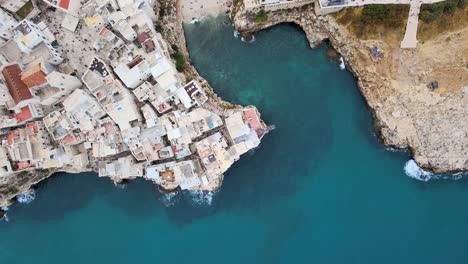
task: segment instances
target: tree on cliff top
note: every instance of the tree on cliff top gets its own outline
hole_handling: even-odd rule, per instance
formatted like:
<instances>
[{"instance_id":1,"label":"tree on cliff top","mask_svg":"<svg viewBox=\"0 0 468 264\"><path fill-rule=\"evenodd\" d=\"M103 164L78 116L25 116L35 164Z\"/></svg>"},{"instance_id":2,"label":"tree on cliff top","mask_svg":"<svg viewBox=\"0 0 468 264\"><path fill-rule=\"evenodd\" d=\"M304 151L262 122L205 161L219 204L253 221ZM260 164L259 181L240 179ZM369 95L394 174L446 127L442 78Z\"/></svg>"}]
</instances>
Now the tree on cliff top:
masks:
<instances>
[{"instance_id":1,"label":"tree on cliff top","mask_svg":"<svg viewBox=\"0 0 468 264\"><path fill-rule=\"evenodd\" d=\"M465 0L446 0L448 1L440 2L436 3L427 5L427 4L421 6L421 10L420 17L424 22L429 23L433 22L436 19L444 14L453 14L458 8L463 9L465 6Z\"/></svg>"}]
</instances>

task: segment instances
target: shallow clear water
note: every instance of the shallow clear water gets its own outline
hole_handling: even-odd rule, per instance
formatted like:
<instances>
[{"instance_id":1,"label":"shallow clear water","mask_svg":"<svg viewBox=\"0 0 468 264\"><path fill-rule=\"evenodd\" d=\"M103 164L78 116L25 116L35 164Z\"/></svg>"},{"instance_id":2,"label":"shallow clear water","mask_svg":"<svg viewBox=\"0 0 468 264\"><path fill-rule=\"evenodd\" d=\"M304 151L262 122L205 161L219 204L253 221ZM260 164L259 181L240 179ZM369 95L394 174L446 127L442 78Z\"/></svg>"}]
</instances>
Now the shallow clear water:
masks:
<instances>
[{"instance_id":1,"label":"shallow clear water","mask_svg":"<svg viewBox=\"0 0 468 264\"><path fill-rule=\"evenodd\" d=\"M193 63L221 97L236 103L257 105L267 123L276 125L277 129L266 136L259 148L243 157L226 175L223 187L214 197L210 206L198 204L198 195L183 193L172 199L174 206L164 207L162 195L149 183L139 180L131 183L124 189L114 187L109 180L97 178L94 174L60 174L42 184L36 194L36 200L30 204L13 206L9 211L10 221L0 225L0 263L164 263L168 262L219 263L381 263L468 263L468 207L468 185L466 180L420 182L406 176L403 167L409 158L406 153L386 151L373 134L370 114L351 75L326 58L325 47L314 50L310 49L303 33L294 26L282 25L257 34L255 43L247 44L234 38L232 29L219 19L200 24L187 26L187 39Z\"/></svg>"}]
</instances>

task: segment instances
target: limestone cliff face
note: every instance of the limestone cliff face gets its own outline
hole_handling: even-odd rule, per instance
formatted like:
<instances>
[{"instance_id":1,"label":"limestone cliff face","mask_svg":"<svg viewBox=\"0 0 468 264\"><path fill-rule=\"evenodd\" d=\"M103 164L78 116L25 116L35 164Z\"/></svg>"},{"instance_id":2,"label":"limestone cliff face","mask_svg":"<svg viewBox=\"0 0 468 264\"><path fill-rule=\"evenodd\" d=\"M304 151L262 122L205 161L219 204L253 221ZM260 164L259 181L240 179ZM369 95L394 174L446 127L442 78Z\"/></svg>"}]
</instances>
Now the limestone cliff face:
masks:
<instances>
[{"instance_id":1,"label":"limestone cliff face","mask_svg":"<svg viewBox=\"0 0 468 264\"><path fill-rule=\"evenodd\" d=\"M244 36L280 23L291 22L303 28L312 48L318 45L327 38L332 45L344 58L348 67L356 78L361 91L373 113L376 132L386 146L401 148L409 148L416 162L425 169L438 173L468 171L468 71L466 65L468 58L468 32L466 28L458 32L449 33L451 43L441 40L442 36L420 44L416 50L402 50L397 47L392 47L380 40L370 41L362 41L352 36L330 16L316 16L312 5L301 8L270 13L267 21L260 23L250 22L244 12L237 12L234 18L235 27ZM374 58L369 50L376 45L383 53L382 57ZM430 89L427 84L436 79L441 86L436 90Z\"/></svg>"}]
</instances>

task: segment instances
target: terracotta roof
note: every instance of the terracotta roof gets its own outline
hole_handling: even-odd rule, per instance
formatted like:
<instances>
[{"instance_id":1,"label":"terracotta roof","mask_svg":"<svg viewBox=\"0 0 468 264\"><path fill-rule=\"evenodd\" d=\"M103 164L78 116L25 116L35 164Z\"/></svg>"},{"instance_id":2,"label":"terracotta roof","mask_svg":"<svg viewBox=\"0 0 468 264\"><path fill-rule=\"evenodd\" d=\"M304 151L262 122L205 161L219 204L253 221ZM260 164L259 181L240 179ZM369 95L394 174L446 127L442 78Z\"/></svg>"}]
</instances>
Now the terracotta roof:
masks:
<instances>
[{"instance_id":1,"label":"terracotta roof","mask_svg":"<svg viewBox=\"0 0 468 264\"><path fill-rule=\"evenodd\" d=\"M153 42L149 40L149 41L144 42L145 49L148 53L154 50L155 50L155 46Z\"/></svg>"},{"instance_id":2,"label":"terracotta roof","mask_svg":"<svg viewBox=\"0 0 468 264\"><path fill-rule=\"evenodd\" d=\"M245 111L244 112L244 120L249 124L251 128L255 130L258 135L261 136L262 134L262 126L259 119L255 109L252 108Z\"/></svg>"},{"instance_id":3,"label":"terracotta roof","mask_svg":"<svg viewBox=\"0 0 468 264\"><path fill-rule=\"evenodd\" d=\"M46 74L42 71L41 64L37 64L32 67L26 70L21 73L21 79L28 88L32 88L43 84L47 82L46 78Z\"/></svg>"},{"instance_id":4,"label":"terracotta roof","mask_svg":"<svg viewBox=\"0 0 468 264\"><path fill-rule=\"evenodd\" d=\"M100 30L99 35L104 37L105 35L109 30L105 27L104 27Z\"/></svg>"},{"instance_id":5,"label":"terracotta roof","mask_svg":"<svg viewBox=\"0 0 468 264\"><path fill-rule=\"evenodd\" d=\"M69 4L70 4L70 0L61 0L59 4L59 6L63 8L68 10Z\"/></svg>"},{"instance_id":6,"label":"terracotta roof","mask_svg":"<svg viewBox=\"0 0 468 264\"><path fill-rule=\"evenodd\" d=\"M21 108L21 112L15 115L15 117L18 123L21 123L28 120L32 119L32 114L29 106L24 106L26 107Z\"/></svg>"},{"instance_id":7,"label":"terracotta roof","mask_svg":"<svg viewBox=\"0 0 468 264\"><path fill-rule=\"evenodd\" d=\"M142 56L137 56L137 57L132 60L132 61L127 64L127 65L131 70L134 67L142 61L144 60L140 57Z\"/></svg>"},{"instance_id":8,"label":"terracotta roof","mask_svg":"<svg viewBox=\"0 0 468 264\"><path fill-rule=\"evenodd\" d=\"M32 164L26 161L20 161L16 163L17 166L17 170L22 170L30 168L33 168L37 166L34 164Z\"/></svg>"},{"instance_id":9,"label":"terracotta roof","mask_svg":"<svg viewBox=\"0 0 468 264\"><path fill-rule=\"evenodd\" d=\"M15 130L11 132L7 135L7 139L8 145L12 145L14 143L14 139L18 137L19 137L19 133L20 133L18 129Z\"/></svg>"},{"instance_id":10,"label":"terracotta roof","mask_svg":"<svg viewBox=\"0 0 468 264\"><path fill-rule=\"evenodd\" d=\"M39 128L37 124L37 122L29 122L31 123L26 124L26 128L30 129L30 130L34 135L38 133L39 132Z\"/></svg>"},{"instance_id":11,"label":"terracotta roof","mask_svg":"<svg viewBox=\"0 0 468 264\"><path fill-rule=\"evenodd\" d=\"M32 94L30 92L28 88L21 80L21 70L18 64L7 66L2 70L2 73L6 82L9 92L16 104L24 100L32 98Z\"/></svg>"},{"instance_id":12,"label":"terracotta roof","mask_svg":"<svg viewBox=\"0 0 468 264\"><path fill-rule=\"evenodd\" d=\"M142 43L149 38L148 34L145 32L143 32L139 34L137 38L140 43Z\"/></svg>"}]
</instances>

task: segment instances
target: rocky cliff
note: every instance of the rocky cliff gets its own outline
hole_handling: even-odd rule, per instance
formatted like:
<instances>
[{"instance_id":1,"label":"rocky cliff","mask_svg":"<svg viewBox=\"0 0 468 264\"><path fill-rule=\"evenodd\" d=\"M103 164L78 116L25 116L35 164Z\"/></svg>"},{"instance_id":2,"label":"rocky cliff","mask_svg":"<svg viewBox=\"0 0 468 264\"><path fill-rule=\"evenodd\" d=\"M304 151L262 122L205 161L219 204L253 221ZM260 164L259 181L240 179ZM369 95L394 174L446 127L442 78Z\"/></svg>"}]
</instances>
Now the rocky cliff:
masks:
<instances>
[{"instance_id":1,"label":"rocky cliff","mask_svg":"<svg viewBox=\"0 0 468 264\"><path fill-rule=\"evenodd\" d=\"M438 173L451 173L468 170L468 71L467 67L468 55L468 28L463 28L456 32L450 32L420 44L416 50L401 50L398 46L388 44L381 40L360 40L353 36L344 28L336 23L335 19L329 15L315 15L313 4L301 8L270 12L266 21L254 23L246 12L236 10L236 14L232 16L237 30L246 37L258 31L280 23L293 23L299 25L304 31L312 47L319 45L325 40L329 40L331 44L344 58L349 69L356 78L361 92L373 113L376 132L386 146L398 148L408 148L415 160L422 168ZM434 89L428 86L436 80L440 88ZM371 48L378 48L379 54L371 53Z\"/></svg>"}]
</instances>

